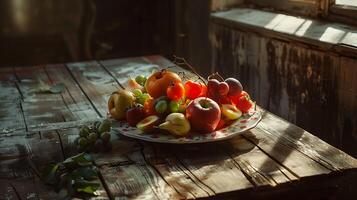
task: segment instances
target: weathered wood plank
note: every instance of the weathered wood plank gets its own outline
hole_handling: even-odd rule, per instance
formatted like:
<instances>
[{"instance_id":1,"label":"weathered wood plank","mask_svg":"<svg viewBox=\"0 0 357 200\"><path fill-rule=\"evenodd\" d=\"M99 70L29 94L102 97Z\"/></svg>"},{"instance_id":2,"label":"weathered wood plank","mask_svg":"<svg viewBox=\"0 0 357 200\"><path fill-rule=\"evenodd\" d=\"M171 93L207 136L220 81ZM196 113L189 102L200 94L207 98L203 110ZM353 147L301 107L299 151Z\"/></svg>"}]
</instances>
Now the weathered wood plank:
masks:
<instances>
[{"instance_id":1,"label":"weathered wood plank","mask_svg":"<svg viewBox=\"0 0 357 200\"><path fill-rule=\"evenodd\" d=\"M94 161L97 166L108 165L123 165L130 164L134 163L134 161L130 159L128 155L134 152L135 152L139 151L141 147L140 146L136 141L126 138L122 138L113 133L111 133L111 140L112 146L113 148L111 152L93 154Z\"/></svg>"},{"instance_id":2,"label":"weathered wood plank","mask_svg":"<svg viewBox=\"0 0 357 200\"><path fill-rule=\"evenodd\" d=\"M11 185L13 186L16 191L17 194L20 199L27 199L31 200L40 199L56 199L57 195L51 188L45 185L40 181L38 177L34 176L35 177L30 177L11 181Z\"/></svg>"},{"instance_id":3,"label":"weathered wood plank","mask_svg":"<svg viewBox=\"0 0 357 200\"><path fill-rule=\"evenodd\" d=\"M125 87L127 87L127 82L129 77L135 78L138 75L142 74L146 76L150 75L153 70L157 70L162 67L150 62L146 59L143 57L133 57L135 58L115 59L111 60L101 61L100 62L107 71L121 84Z\"/></svg>"},{"instance_id":4,"label":"weathered wood plank","mask_svg":"<svg viewBox=\"0 0 357 200\"><path fill-rule=\"evenodd\" d=\"M22 105L25 117L25 120L28 126L29 130L31 130L31 127L43 124L60 122L69 121L73 121L76 119L64 102L61 94L41 93L39 90L39 86L40 80L47 84L52 84L52 83L43 67L41 66L37 66L33 67L15 67L15 73L19 80L19 88L23 96L23 101Z\"/></svg>"},{"instance_id":5,"label":"weathered wood plank","mask_svg":"<svg viewBox=\"0 0 357 200\"><path fill-rule=\"evenodd\" d=\"M0 199L7 200L20 200L20 199L16 193L16 192L10 182L11 181L0 179Z\"/></svg>"},{"instance_id":6,"label":"weathered wood plank","mask_svg":"<svg viewBox=\"0 0 357 200\"><path fill-rule=\"evenodd\" d=\"M340 69L336 72L340 78L338 85L338 89L337 93L339 101L337 106L338 106L337 122L338 126L337 128L340 135L335 136L335 139L340 141L338 148L343 147L349 149L356 149L357 133L357 80L356 76L357 72L357 59L353 59L345 57L341 57L340 62ZM357 149L353 155L356 159L357 156Z\"/></svg>"},{"instance_id":7,"label":"weathered wood plank","mask_svg":"<svg viewBox=\"0 0 357 200\"><path fill-rule=\"evenodd\" d=\"M254 144L248 141L242 137L236 137L226 142L222 143L222 149L226 149L234 160L239 166L242 171L247 175L254 184L258 186L262 186L269 185L274 187L280 184L288 183L299 178L297 177L282 166L271 158L264 152L263 152ZM255 136L249 132L244 134L251 140L256 140Z\"/></svg>"},{"instance_id":8,"label":"weathered wood plank","mask_svg":"<svg viewBox=\"0 0 357 200\"><path fill-rule=\"evenodd\" d=\"M5 133L17 130L25 129L26 125L24 121L23 114L21 106L21 94L17 88L16 83L16 77L14 73L12 68L8 67L9 68L0 68L0 92L1 90L0 97L0 133Z\"/></svg>"},{"instance_id":9,"label":"weathered wood plank","mask_svg":"<svg viewBox=\"0 0 357 200\"><path fill-rule=\"evenodd\" d=\"M212 69L228 76L234 76L238 78L257 103L266 109L294 123L327 142L355 156L356 152L353 146L356 141L355 130L357 123L355 115L355 91L356 87L353 81L355 59L340 57L329 50L321 51L310 45L305 47L302 43L281 40L266 34L261 35L243 31L238 26L234 28L227 27L215 22L211 24L211 43L213 47L213 62L216 67Z\"/></svg>"},{"instance_id":10,"label":"weathered wood plank","mask_svg":"<svg viewBox=\"0 0 357 200\"><path fill-rule=\"evenodd\" d=\"M192 174L171 154L167 151L168 145L158 145L146 143L142 143L142 152L141 159L148 163L157 170L165 181L174 188L176 189L176 191L187 199L200 198L206 197L214 195L213 191L203 184Z\"/></svg>"},{"instance_id":11,"label":"weathered wood plank","mask_svg":"<svg viewBox=\"0 0 357 200\"><path fill-rule=\"evenodd\" d=\"M267 136L268 133L264 130L260 129L259 126L256 128L250 131L255 135L258 140L254 141L255 140L249 140L254 143L267 154L281 164L292 173L296 176L300 178L311 176L331 173L332 171L323 165L318 162L313 160L308 156L298 151L293 147L289 146L284 143L280 137L271 138Z\"/></svg>"},{"instance_id":12,"label":"weathered wood plank","mask_svg":"<svg viewBox=\"0 0 357 200\"><path fill-rule=\"evenodd\" d=\"M100 172L102 176L105 181L106 186L109 190L109 196L112 198L117 198L144 199L159 199L153 191L147 181L144 177L137 165L130 165L110 167L105 165L100 168Z\"/></svg>"},{"instance_id":13,"label":"weathered wood plank","mask_svg":"<svg viewBox=\"0 0 357 200\"><path fill-rule=\"evenodd\" d=\"M80 87L87 96L90 101L102 118L107 115L107 101L111 93L117 90L120 87L107 71L100 66L96 61L90 61L92 62L73 63L67 64L67 66L75 80Z\"/></svg>"},{"instance_id":14,"label":"weathered wood plank","mask_svg":"<svg viewBox=\"0 0 357 200\"><path fill-rule=\"evenodd\" d=\"M350 156L328 144L317 137L312 135L300 128L287 122L280 118L269 113L266 113L263 119L257 127L265 132L265 138L270 137L276 139L281 143L300 152L314 160L320 163L326 167L332 170L339 170L357 167L357 159Z\"/></svg>"},{"instance_id":15,"label":"weathered wood plank","mask_svg":"<svg viewBox=\"0 0 357 200\"><path fill-rule=\"evenodd\" d=\"M65 91L61 94L66 105L71 112L72 112L76 119L95 119L99 117L95 110L92 106L87 98L83 93L80 88L73 79L64 64L60 64L56 65L46 65L45 70L49 77L49 78L53 84L59 83L63 83L66 87Z\"/></svg>"},{"instance_id":16,"label":"weathered wood plank","mask_svg":"<svg viewBox=\"0 0 357 200\"><path fill-rule=\"evenodd\" d=\"M107 155L99 155L96 160L95 159L96 164L102 165L101 169L106 169L101 172L113 198L114 197L121 197L140 198L144 198L141 193L145 194L145 198L172 199L182 199L183 197L170 185L161 176L151 164L147 162L141 145L138 146L137 142L114 139L114 143L117 148ZM117 180L114 184L113 179L114 177L109 176L117 176L115 177L122 180ZM112 174L115 171L120 172L120 176ZM121 188L114 187L114 185L120 184ZM108 160L98 158L104 156ZM112 170L108 168L107 165L112 166ZM129 142L126 146L124 142ZM113 156L117 156L117 158L112 158ZM131 175L135 172L135 176ZM122 146L119 146L121 142ZM130 178L130 180L126 179Z\"/></svg>"},{"instance_id":17,"label":"weathered wood plank","mask_svg":"<svg viewBox=\"0 0 357 200\"><path fill-rule=\"evenodd\" d=\"M212 190L213 190L215 194L235 191L254 187L251 182L247 179L240 169L236 166L235 162L230 158L226 154L219 150L220 147L215 144L203 144L206 146L198 145L193 146L186 148L171 149L173 152L188 170L201 182Z\"/></svg>"}]
</instances>

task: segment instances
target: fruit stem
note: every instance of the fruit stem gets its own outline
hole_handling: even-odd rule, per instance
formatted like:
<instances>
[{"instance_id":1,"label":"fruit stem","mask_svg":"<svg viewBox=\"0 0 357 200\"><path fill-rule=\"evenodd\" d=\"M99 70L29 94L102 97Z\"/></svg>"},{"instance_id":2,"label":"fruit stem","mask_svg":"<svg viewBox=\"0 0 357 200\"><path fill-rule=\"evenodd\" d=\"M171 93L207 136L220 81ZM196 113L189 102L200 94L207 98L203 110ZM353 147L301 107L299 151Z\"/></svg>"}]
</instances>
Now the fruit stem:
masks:
<instances>
[{"instance_id":1,"label":"fruit stem","mask_svg":"<svg viewBox=\"0 0 357 200\"><path fill-rule=\"evenodd\" d=\"M185 59L186 58L182 58L175 55L173 55L174 59L174 61L173 61L176 65L181 66L179 65L184 65L190 69L197 77L198 75L198 77L207 87L206 79L205 79L195 70L193 66L188 63Z\"/></svg>"},{"instance_id":2,"label":"fruit stem","mask_svg":"<svg viewBox=\"0 0 357 200\"><path fill-rule=\"evenodd\" d=\"M222 80L220 81L224 81L224 79L218 72L214 73Z\"/></svg>"},{"instance_id":3,"label":"fruit stem","mask_svg":"<svg viewBox=\"0 0 357 200\"><path fill-rule=\"evenodd\" d=\"M224 78L217 72L214 73L208 76L208 80L212 79L212 77L216 78L217 77L222 81L224 81Z\"/></svg>"}]
</instances>

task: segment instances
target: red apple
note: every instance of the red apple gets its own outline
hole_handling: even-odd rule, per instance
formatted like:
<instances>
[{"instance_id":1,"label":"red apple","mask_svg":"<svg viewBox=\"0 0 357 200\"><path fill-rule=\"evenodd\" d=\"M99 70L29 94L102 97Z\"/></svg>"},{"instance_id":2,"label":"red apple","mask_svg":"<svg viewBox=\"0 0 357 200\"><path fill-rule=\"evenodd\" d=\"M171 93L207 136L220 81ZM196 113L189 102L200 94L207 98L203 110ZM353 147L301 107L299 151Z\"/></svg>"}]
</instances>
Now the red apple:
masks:
<instances>
[{"instance_id":1,"label":"red apple","mask_svg":"<svg viewBox=\"0 0 357 200\"><path fill-rule=\"evenodd\" d=\"M126 113L126 119L129 125L134 127L139 122L145 117L145 115L143 107L141 107L135 106L137 107L130 108Z\"/></svg>"},{"instance_id":2,"label":"red apple","mask_svg":"<svg viewBox=\"0 0 357 200\"><path fill-rule=\"evenodd\" d=\"M187 118L190 122L192 127L196 130L204 132L211 132L215 130L216 129L221 118L221 111L219 105L213 100L209 98L205 97L199 97L190 102L186 109L186 116Z\"/></svg>"}]
</instances>

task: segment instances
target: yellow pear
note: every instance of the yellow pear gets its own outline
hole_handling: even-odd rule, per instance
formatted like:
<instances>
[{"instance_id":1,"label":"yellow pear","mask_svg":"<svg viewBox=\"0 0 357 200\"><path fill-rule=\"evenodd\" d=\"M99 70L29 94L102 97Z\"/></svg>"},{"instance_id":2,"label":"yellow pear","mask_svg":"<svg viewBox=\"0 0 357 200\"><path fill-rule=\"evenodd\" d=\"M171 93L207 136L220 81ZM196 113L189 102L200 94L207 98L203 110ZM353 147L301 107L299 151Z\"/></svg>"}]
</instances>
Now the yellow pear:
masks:
<instances>
[{"instance_id":1,"label":"yellow pear","mask_svg":"<svg viewBox=\"0 0 357 200\"><path fill-rule=\"evenodd\" d=\"M135 100L135 98L133 94L129 91L120 89L117 93L116 93L112 95L117 95L114 99L115 116L117 120L125 119L126 115L126 110L132 106Z\"/></svg>"},{"instance_id":2,"label":"yellow pear","mask_svg":"<svg viewBox=\"0 0 357 200\"><path fill-rule=\"evenodd\" d=\"M173 113L169 115L166 118L165 122L159 125L158 127L161 129L162 129L166 130L172 134L179 136L184 136L188 134L191 128L189 121L186 119L184 114L180 113Z\"/></svg>"}]
</instances>

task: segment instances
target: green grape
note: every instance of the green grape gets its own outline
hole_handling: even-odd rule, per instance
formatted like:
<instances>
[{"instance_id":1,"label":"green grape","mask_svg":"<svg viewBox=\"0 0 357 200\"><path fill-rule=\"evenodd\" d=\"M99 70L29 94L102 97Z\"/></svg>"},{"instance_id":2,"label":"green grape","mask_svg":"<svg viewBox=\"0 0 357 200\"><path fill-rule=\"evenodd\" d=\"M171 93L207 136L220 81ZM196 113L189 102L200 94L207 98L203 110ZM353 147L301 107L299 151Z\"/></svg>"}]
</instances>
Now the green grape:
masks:
<instances>
[{"instance_id":1,"label":"green grape","mask_svg":"<svg viewBox=\"0 0 357 200\"><path fill-rule=\"evenodd\" d=\"M136 75L135 81L141 85L144 86L147 79L144 75L138 75L137 77Z\"/></svg>"},{"instance_id":2,"label":"green grape","mask_svg":"<svg viewBox=\"0 0 357 200\"><path fill-rule=\"evenodd\" d=\"M78 141L78 144L81 148L85 148L88 144L88 139L84 138L85 137L80 137Z\"/></svg>"},{"instance_id":3,"label":"green grape","mask_svg":"<svg viewBox=\"0 0 357 200\"><path fill-rule=\"evenodd\" d=\"M180 106L178 102L176 101L170 101L169 106L170 111L171 113L175 113L179 111L179 106Z\"/></svg>"},{"instance_id":4,"label":"green grape","mask_svg":"<svg viewBox=\"0 0 357 200\"><path fill-rule=\"evenodd\" d=\"M110 141L111 136L109 132L105 132L101 135L101 139L105 142L106 142L106 143Z\"/></svg>"},{"instance_id":5,"label":"green grape","mask_svg":"<svg viewBox=\"0 0 357 200\"><path fill-rule=\"evenodd\" d=\"M106 132L109 132L111 127L111 122L107 119L106 119L102 121L98 129L99 134Z\"/></svg>"},{"instance_id":6,"label":"green grape","mask_svg":"<svg viewBox=\"0 0 357 200\"><path fill-rule=\"evenodd\" d=\"M90 130L88 126L85 126L81 127L79 134L81 137L87 137L90 131Z\"/></svg>"},{"instance_id":7,"label":"green grape","mask_svg":"<svg viewBox=\"0 0 357 200\"><path fill-rule=\"evenodd\" d=\"M98 136L98 134L94 132L93 132L89 134L87 140L88 138L89 143L93 143L97 140Z\"/></svg>"},{"instance_id":8,"label":"green grape","mask_svg":"<svg viewBox=\"0 0 357 200\"><path fill-rule=\"evenodd\" d=\"M136 98L137 97L140 96L142 93L143 92L139 89L133 89L132 92Z\"/></svg>"},{"instance_id":9,"label":"green grape","mask_svg":"<svg viewBox=\"0 0 357 200\"><path fill-rule=\"evenodd\" d=\"M166 96L162 96L160 97L156 99L155 98L155 103L153 104L157 104L156 103L163 100L167 102L167 104L169 100L170 102L170 99Z\"/></svg>"},{"instance_id":10,"label":"green grape","mask_svg":"<svg viewBox=\"0 0 357 200\"><path fill-rule=\"evenodd\" d=\"M150 97L150 95L146 93L145 93L141 94L141 95L137 97L137 102L140 104L144 105L144 104Z\"/></svg>"},{"instance_id":11,"label":"green grape","mask_svg":"<svg viewBox=\"0 0 357 200\"><path fill-rule=\"evenodd\" d=\"M161 114L166 112L168 105L167 106L167 101L162 100L160 101L159 101L156 103L155 108L156 112L161 113Z\"/></svg>"},{"instance_id":12,"label":"green grape","mask_svg":"<svg viewBox=\"0 0 357 200\"><path fill-rule=\"evenodd\" d=\"M91 131L94 132L98 132L98 129L101 123L100 121L95 121L92 125Z\"/></svg>"}]
</instances>

